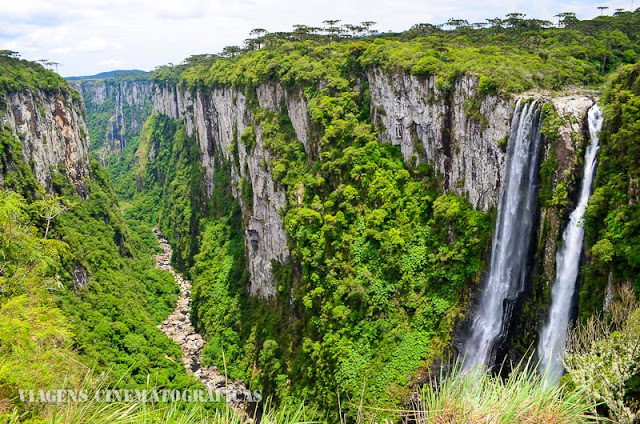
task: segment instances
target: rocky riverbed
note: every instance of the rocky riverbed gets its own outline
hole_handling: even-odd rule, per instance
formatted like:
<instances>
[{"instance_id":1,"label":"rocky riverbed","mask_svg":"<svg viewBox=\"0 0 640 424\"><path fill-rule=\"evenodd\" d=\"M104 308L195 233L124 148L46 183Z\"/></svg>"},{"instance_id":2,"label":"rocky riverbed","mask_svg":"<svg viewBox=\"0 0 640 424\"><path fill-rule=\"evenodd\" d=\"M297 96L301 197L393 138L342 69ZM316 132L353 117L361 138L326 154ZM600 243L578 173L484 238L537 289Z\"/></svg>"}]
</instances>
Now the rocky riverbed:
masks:
<instances>
[{"instance_id":1,"label":"rocky riverbed","mask_svg":"<svg viewBox=\"0 0 640 424\"><path fill-rule=\"evenodd\" d=\"M175 310L158 327L161 331L179 345L183 353L182 361L187 371L192 373L196 377L210 390L220 393L224 393L227 397L227 401L237 407L243 405L243 400L249 392L240 382L228 381L216 366L202 367L202 352L206 343L202 337L195 329L190 319L191 283L184 278L182 274L175 271L171 264L172 249L168 242L158 230L154 229L154 233L158 240L162 252L156 255L156 267L171 273L180 287L180 295Z\"/></svg>"}]
</instances>

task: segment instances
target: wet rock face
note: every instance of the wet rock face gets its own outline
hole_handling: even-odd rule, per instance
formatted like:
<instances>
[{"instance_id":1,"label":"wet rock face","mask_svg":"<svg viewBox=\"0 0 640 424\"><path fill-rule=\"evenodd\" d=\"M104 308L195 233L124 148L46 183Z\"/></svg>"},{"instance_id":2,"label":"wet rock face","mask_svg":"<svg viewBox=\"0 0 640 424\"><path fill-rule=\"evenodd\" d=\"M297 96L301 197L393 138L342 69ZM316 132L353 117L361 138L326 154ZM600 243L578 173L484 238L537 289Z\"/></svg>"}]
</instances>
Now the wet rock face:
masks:
<instances>
[{"instance_id":1,"label":"wet rock face","mask_svg":"<svg viewBox=\"0 0 640 424\"><path fill-rule=\"evenodd\" d=\"M82 196L85 191L84 181L89 175L89 137L82 113L82 106L68 94L58 93L52 94L41 92L24 91L16 93L5 94L0 101L4 108L0 114L0 125L8 126L22 145L22 154L25 161L30 164L36 178L47 190L51 189L51 169L61 169L77 189Z\"/></svg>"},{"instance_id":2,"label":"wet rock face","mask_svg":"<svg viewBox=\"0 0 640 424\"><path fill-rule=\"evenodd\" d=\"M557 166L552 179L552 190L556 189L559 183L567 184L569 193L578 193L580 181L575 176L580 175L580 159L578 153L585 141L584 136L586 130L583 127L588 111L594 105L594 99L587 96L573 95L575 96L562 96L551 98L550 101L563 122L558 131L559 135L555 149L555 155L557 159ZM543 227L547 219L549 229L545 238L539 242L543 245L542 273L547 281L552 282L555 275L556 253L560 237L566 223L562 220L568 216L567 211L553 207L548 210L542 209L541 214L539 233L543 235ZM551 153L552 145L547 145L544 153L547 158Z\"/></svg>"},{"instance_id":3,"label":"wet rock face","mask_svg":"<svg viewBox=\"0 0 640 424\"><path fill-rule=\"evenodd\" d=\"M171 246L158 230L153 230L163 252L156 255L156 267L171 273L180 287L180 295L175 309L158 327L164 334L180 346L183 353L182 362L186 370L191 373L203 383L208 389L221 393L225 392L248 393L242 382L233 381L229 383L217 367L202 367L202 352L206 343L202 337L195 329L190 320L191 283L183 278L182 274L175 272L170 262L172 251Z\"/></svg>"}]
</instances>

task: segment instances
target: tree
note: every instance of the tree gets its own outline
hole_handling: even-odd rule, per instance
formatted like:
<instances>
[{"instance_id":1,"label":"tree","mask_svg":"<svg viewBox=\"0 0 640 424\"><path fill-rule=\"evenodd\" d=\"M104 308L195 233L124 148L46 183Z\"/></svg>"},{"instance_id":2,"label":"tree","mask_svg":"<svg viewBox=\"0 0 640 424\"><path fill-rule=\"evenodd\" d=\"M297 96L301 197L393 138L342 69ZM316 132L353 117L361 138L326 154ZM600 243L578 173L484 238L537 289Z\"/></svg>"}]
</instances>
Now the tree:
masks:
<instances>
[{"instance_id":1,"label":"tree","mask_svg":"<svg viewBox=\"0 0 640 424\"><path fill-rule=\"evenodd\" d=\"M453 29L457 30L468 26L469 24L467 20L454 18L451 18L445 23Z\"/></svg>"},{"instance_id":2,"label":"tree","mask_svg":"<svg viewBox=\"0 0 640 424\"><path fill-rule=\"evenodd\" d=\"M601 14L601 16L602 16L605 10L609 9L609 7L607 6L598 6L597 9L600 10Z\"/></svg>"},{"instance_id":3,"label":"tree","mask_svg":"<svg viewBox=\"0 0 640 424\"><path fill-rule=\"evenodd\" d=\"M248 44L246 39L244 43L248 45L251 44L253 48L251 49L260 49L262 46L264 38L265 35L268 34L268 31L262 28L257 28L250 31L250 35L254 37L250 43L249 42Z\"/></svg>"},{"instance_id":4,"label":"tree","mask_svg":"<svg viewBox=\"0 0 640 424\"><path fill-rule=\"evenodd\" d=\"M410 28L409 32L411 36L420 37L424 37L437 32L440 30L437 26L431 24L425 23L419 23L421 24L416 24Z\"/></svg>"},{"instance_id":5,"label":"tree","mask_svg":"<svg viewBox=\"0 0 640 424\"><path fill-rule=\"evenodd\" d=\"M293 33L298 40L300 41L308 39L309 37L312 33L312 28L305 25L299 24L293 25L294 32Z\"/></svg>"},{"instance_id":6,"label":"tree","mask_svg":"<svg viewBox=\"0 0 640 424\"><path fill-rule=\"evenodd\" d=\"M364 21L360 23L360 25L365 28L364 29L367 33L367 35L371 36L371 35L375 33L375 32L371 30L371 27L377 24L377 22L373 21Z\"/></svg>"},{"instance_id":7,"label":"tree","mask_svg":"<svg viewBox=\"0 0 640 424\"><path fill-rule=\"evenodd\" d=\"M578 21L577 17L576 19L576 14L572 12L563 12L556 15L554 16L559 18L558 19L558 26L561 27L570 27L570 25Z\"/></svg>"},{"instance_id":8,"label":"tree","mask_svg":"<svg viewBox=\"0 0 640 424\"><path fill-rule=\"evenodd\" d=\"M237 46L228 46L224 47L222 52L222 56L227 57L234 57L238 54L242 52L241 48ZM249 40L245 40L245 45L246 45L248 49L252 50L255 46L251 43L252 39L247 39Z\"/></svg>"},{"instance_id":9,"label":"tree","mask_svg":"<svg viewBox=\"0 0 640 424\"><path fill-rule=\"evenodd\" d=\"M491 19L492 18L486 19L489 24L493 27L501 27L503 23L503 21L501 18L498 17Z\"/></svg>"},{"instance_id":10,"label":"tree","mask_svg":"<svg viewBox=\"0 0 640 424\"><path fill-rule=\"evenodd\" d=\"M19 58L20 56L20 54L18 52L10 50L0 50L0 56L15 58Z\"/></svg>"},{"instance_id":11,"label":"tree","mask_svg":"<svg viewBox=\"0 0 640 424\"><path fill-rule=\"evenodd\" d=\"M341 20L337 20L333 19L334 20L326 20L322 22L329 26L328 28L325 28L325 32L329 33L329 37L331 40L335 40L339 38L340 36L344 31L343 29L337 26L337 25L340 21Z\"/></svg>"},{"instance_id":12,"label":"tree","mask_svg":"<svg viewBox=\"0 0 640 424\"><path fill-rule=\"evenodd\" d=\"M47 193L43 197L43 199L37 200L33 204L37 211L39 216L46 221L46 227L44 237L46 240L50 229L51 222L57 217L65 213L69 209L64 199L57 195L52 195Z\"/></svg>"},{"instance_id":13,"label":"tree","mask_svg":"<svg viewBox=\"0 0 640 424\"><path fill-rule=\"evenodd\" d=\"M350 24L346 24L342 25L342 28L347 35L353 37L357 37L360 33L364 32L364 27L359 26Z\"/></svg>"},{"instance_id":14,"label":"tree","mask_svg":"<svg viewBox=\"0 0 640 424\"><path fill-rule=\"evenodd\" d=\"M260 28L256 28L250 31L250 35L256 37L260 37L264 35L268 32L266 29Z\"/></svg>"},{"instance_id":15,"label":"tree","mask_svg":"<svg viewBox=\"0 0 640 424\"><path fill-rule=\"evenodd\" d=\"M526 14L515 12L514 13L510 13L506 15L506 19L507 18L504 22L511 28L522 28L524 25L524 19L526 15Z\"/></svg>"},{"instance_id":16,"label":"tree","mask_svg":"<svg viewBox=\"0 0 640 424\"><path fill-rule=\"evenodd\" d=\"M25 292L48 283L43 279L49 272L53 258L57 257L67 251L68 247L64 242L39 237L36 228L30 219L29 209L42 216L47 216L60 215L56 212L57 206L53 205L53 212L43 210L43 202L28 205L23 197L12 191L0 190L0 297ZM56 196L56 200L62 200Z\"/></svg>"}]
</instances>

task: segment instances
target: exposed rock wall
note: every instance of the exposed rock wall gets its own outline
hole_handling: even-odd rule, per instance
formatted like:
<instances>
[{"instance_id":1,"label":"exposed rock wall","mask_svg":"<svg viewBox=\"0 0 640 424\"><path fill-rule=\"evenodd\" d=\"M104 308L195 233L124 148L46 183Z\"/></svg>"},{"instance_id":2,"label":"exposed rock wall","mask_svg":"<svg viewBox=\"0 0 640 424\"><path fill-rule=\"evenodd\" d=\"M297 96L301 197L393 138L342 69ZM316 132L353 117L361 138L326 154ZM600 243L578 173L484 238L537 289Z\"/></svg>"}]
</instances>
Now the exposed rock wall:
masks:
<instances>
[{"instance_id":1,"label":"exposed rock wall","mask_svg":"<svg viewBox=\"0 0 640 424\"><path fill-rule=\"evenodd\" d=\"M80 102L74 100L70 94L62 93L49 94L41 91L34 93L27 90L21 92L6 94L0 99L0 104L3 108L0 117L0 124L10 127L15 137L21 141L23 158L31 167L37 180L47 189L51 189L51 171L58 169L64 172L72 183L78 188L79 192L83 194L84 181L89 175L89 139Z\"/></svg>"},{"instance_id":2,"label":"exposed rock wall","mask_svg":"<svg viewBox=\"0 0 640 424\"><path fill-rule=\"evenodd\" d=\"M505 169L505 149L513 110L518 97L503 97L480 94L476 77L465 76L457 80L447 97L439 90L435 78L421 78L407 74L386 74L377 68L366 73L371 97L372 122L378 129L380 142L389 142L399 146L408 164L429 163L442 177L442 188L467 198L474 207L485 210L497 205ZM273 181L270 165L270 152L264 148L259 128L255 127L256 145L249 151L237 141L247 126L253 124L253 117L242 89L220 88L192 93L172 86L153 86L154 112L184 120L188 134L196 134L202 155L201 162L206 171L206 189L209 196L213 190L216 151L232 163L233 194L239 199L248 222L245 235L251 273L251 293L269 297L276 292L271 267L271 260L287 260L286 236L279 211L286 206L285 192ZM314 142L306 99L300 90L291 92L276 83L261 84L255 91L259 106L275 112L287 111L298 138L309 155L314 156L318 143ZM573 170L577 162L575 141L571 134L579 130L576 123L584 119L590 100L584 97L564 97L550 100L554 107L575 117L566 121L556 147L559 160L554 182ZM558 220L545 248L553 258L562 222ZM253 191L252 206L242 198L240 187L244 180L251 184ZM540 94L526 94L519 97L541 97ZM544 154L548 157L550 146L547 142ZM231 152L237 147L237 163Z\"/></svg>"},{"instance_id":3,"label":"exposed rock wall","mask_svg":"<svg viewBox=\"0 0 640 424\"><path fill-rule=\"evenodd\" d=\"M407 74L385 74L379 69L372 69L367 74L370 89L373 123L378 127L380 140L400 146L403 156L408 163L428 163L443 176L442 188L467 198L474 207L484 210L497 205L501 182L504 178L506 142L509 134L511 119L516 101L521 98L535 97L547 99L561 116L565 117L557 145L558 166L555 176L562 176L573 170L576 162L576 146L571 134L582 133L581 125L593 100L583 95L552 97L545 96L540 93L527 93L518 96L506 97L480 94L476 77L467 75L456 80L448 96L437 88L436 77L423 78ZM547 156L551 147L548 143L544 148Z\"/></svg>"},{"instance_id":4,"label":"exposed rock wall","mask_svg":"<svg viewBox=\"0 0 640 424\"><path fill-rule=\"evenodd\" d=\"M476 77L465 76L457 80L451 93L447 96L437 88L435 77L421 78L407 74L387 75L377 68L367 73L370 88L373 122L379 129L380 140L400 146L406 162L429 163L443 176L443 189L467 197L474 207L486 210L498 202L500 183L503 179L505 154L499 144L509 135L510 121L516 99L493 96L479 96Z\"/></svg>"},{"instance_id":5,"label":"exposed rock wall","mask_svg":"<svg viewBox=\"0 0 640 424\"><path fill-rule=\"evenodd\" d=\"M560 183L566 184L570 196L579 190L581 166L579 151L585 144L587 111L595 104L593 98L581 95L572 96L552 97L550 102L563 120L563 124L559 130L559 137L555 146L555 156L557 160L557 166L553 175L551 190L556 191ZM543 254L540 259L542 279L549 283L553 281L555 275L556 255L557 246L565 225L564 221L573 209L573 202L569 202L569 207L562 209L557 207L541 208L540 227L538 232L540 236L539 245ZM549 159L553 145L547 144L545 148L545 159Z\"/></svg>"},{"instance_id":6,"label":"exposed rock wall","mask_svg":"<svg viewBox=\"0 0 640 424\"><path fill-rule=\"evenodd\" d=\"M244 144L237 142L247 126L254 124L254 119L247 105L247 100L242 90L223 88L193 93L170 87L155 86L153 98L155 112L174 118L183 118L188 135L195 134L202 154L201 160L206 176L205 187L208 195L212 195L214 184L215 154L219 154L232 164L231 178L233 194L239 201L247 220L245 235L251 281L250 294L268 297L276 294L276 286L272 271L272 261L288 261L287 238L280 213L286 203L285 191L272 178L270 152L264 147L259 125L254 128L256 142L249 152ZM280 111L283 104L288 107L289 116L299 138L305 142L305 147L309 149L310 127L306 104L301 93L288 93L279 84L266 84L257 88L256 93L259 105L275 112ZM252 186L252 198L250 202L243 198L241 187L244 181ZM237 148L237 159L232 153Z\"/></svg>"},{"instance_id":7,"label":"exposed rock wall","mask_svg":"<svg viewBox=\"0 0 640 424\"><path fill-rule=\"evenodd\" d=\"M145 121L151 112L151 106L152 85L150 79L130 79L108 78L106 79L91 79L74 81L70 82L73 88L77 90L83 97L88 112L101 116L106 113L106 122L99 122L95 123L104 131L105 146L109 152L118 152L125 148L131 137L139 134ZM102 144L103 140L95 139L94 143ZM97 138L97 132L94 132L93 137Z\"/></svg>"}]
</instances>

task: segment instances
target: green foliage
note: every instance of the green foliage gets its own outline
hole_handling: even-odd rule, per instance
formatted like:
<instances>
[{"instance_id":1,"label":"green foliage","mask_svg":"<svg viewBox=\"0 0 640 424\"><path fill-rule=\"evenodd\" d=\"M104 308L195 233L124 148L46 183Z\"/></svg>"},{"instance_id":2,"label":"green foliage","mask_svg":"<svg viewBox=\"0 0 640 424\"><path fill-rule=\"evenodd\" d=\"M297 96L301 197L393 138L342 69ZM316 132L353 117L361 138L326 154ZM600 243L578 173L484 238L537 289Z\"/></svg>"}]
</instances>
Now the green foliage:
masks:
<instances>
[{"instance_id":1,"label":"green foliage","mask_svg":"<svg viewBox=\"0 0 640 424\"><path fill-rule=\"evenodd\" d=\"M20 58L0 54L0 94L21 92L27 90L35 94L36 92L41 90L49 93L62 92L73 95L73 91L66 80L57 74L47 69L39 63L18 59Z\"/></svg>"},{"instance_id":2,"label":"green foliage","mask_svg":"<svg viewBox=\"0 0 640 424\"><path fill-rule=\"evenodd\" d=\"M357 53L335 43L319 47L309 42L289 46L286 53L265 50L227 61L215 61L205 75L198 66L184 70L183 83L191 86L226 84L251 87L268 75L275 75L285 84L301 84L306 93L312 125L321 131L319 160L313 161L306 154L286 114L267 111L253 105L253 115L264 147L270 152L270 165L274 178L286 191L288 203L282 215L295 265L274 263L277 293L273 299L265 300L244 295L249 275L240 272L244 259L241 221L218 216L206 226L191 273L194 283L194 306L197 322L210 341L205 353L206 362L222 368L223 352L229 374L240 377L282 400L292 397L311 398L333 411L340 397L356 399L364 391L365 402L393 407L409 392L410 377L450 343L452 324L459 312L460 300L469 283L478 282L492 227L488 216L472 210L467 202L451 194L439 195L433 175L407 167L396 147L378 142L375 130L361 110L366 102L366 89L353 91L347 70L353 68ZM321 90L313 86L322 78L327 83ZM244 130L245 146L252 130ZM306 56L298 49L308 49Z\"/></svg>"},{"instance_id":3,"label":"green foliage","mask_svg":"<svg viewBox=\"0 0 640 424\"><path fill-rule=\"evenodd\" d=\"M533 422L546 423L581 423L600 422L596 418L587 414L591 405L579 392L560 385L548 385L542 376L537 373L532 363L519 363L506 380L478 369L463 373L459 364L454 364L452 372L448 375L442 374L421 390L421 409L425 422L434 423L444 422L456 424L488 422L495 423Z\"/></svg>"},{"instance_id":4,"label":"green foliage","mask_svg":"<svg viewBox=\"0 0 640 424\"><path fill-rule=\"evenodd\" d=\"M50 388L66 377L72 382L77 376L77 370L69 367L69 360L77 360L75 353L71 351L73 333L66 318L50 297L49 293L59 292L62 287L57 275L61 262L69 253L67 244L56 240L45 239L40 236L36 221L32 221L30 205L19 194L1 189L0 194L0 405L13 400L19 389L37 389Z\"/></svg>"},{"instance_id":5,"label":"green foliage","mask_svg":"<svg viewBox=\"0 0 640 424\"><path fill-rule=\"evenodd\" d=\"M152 148L156 156L154 161L144 162L145 167L137 171L136 179L142 192L133 197L134 206L131 211L144 221L152 225L157 225L174 247L174 261L180 269L187 270L193 265L193 258L197 251L197 236L199 232L199 219L205 216L210 206L203 195L204 191L204 172L199 163L200 152L194 137L187 136L184 124L178 120L174 121L155 114L146 123L141 135L141 139L136 156L142 159ZM133 162L129 152L127 161ZM130 178L123 183L133 183ZM131 190L130 186L123 190Z\"/></svg>"},{"instance_id":6,"label":"green foliage","mask_svg":"<svg viewBox=\"0 0 640 424\"><path fill-rule=\"evenodd\" d=\"M0 316L0 399L13 398L19 388L47 388L65 381L70 384L89 366L99 371L112 370L123 376L119 383L131 387L144 386L150 377L159 387L182 388L195 384L194 380L186 375L180 361L181 351L155 327L172 310L177 297L176 284L168 273L156 270L151 257L152 249L128 229L122 217L118 203L105 171L93 160L87 185L88 200L83 200L76 193L76 189L59 173L53 173L52 184L55 195L45 194L41 187L30 193L32 199L30 203L16 192L0 190ZM2 158L5 163L12 157L12 167L21 169L33 180L30 169L6 149Z\"/></svg>"},{"instance_id":7,"label":"green foliage","mask_svg":"<svg viewBox=\"0 0 640 424\"><path fill-rule=\"evenodd\" d=\"M70 246L72 260L65 264L63 278L71 286L57 298L60 306L74 326L76 337L76 347L85 362L90 365L113 370L115 374L126 376L122 384L145 384L149 374L158 385L166 387L184 387L194 382L184 374L181 364L175 360L181 356L180 350L155 327L172 310L177 297L177 287L169 274L155 269L151 254L152 250L130 231L123 218L115 195L108 182L108 176L96 161L91 161L91 180L88 185L89 197L84 203L75 197L77 206L58 218L52 230L52 237L62 240ZM78 269L84 269L89 277L87 290L79 287L74 275ZM74 189L63 180L55 190L74 199Z\"/></svg>"},{"instance_id":8,"label":"green foliage","mask_svg":"<svg viewBox=\"0 0 640 424\"><path fill-rule=\"evenodd\" d=\"M108 136L117 140L111 141L119 144L119 140L123 139L127 145L137 143L135 137L139 136L142 125L151 114L152 110L152 103L150 98L144 99L138 103L130 103L127 99L133 97L134 84L151 84L150 75L145 73L135 73L100 79L85 79L75 80L74 84L80 84L86 111L86 121L91 142L91 151L96 152L109 144ZM104 89L104 98L100 97L100 101L96 101L96 91L100 92ZM119 157L112 157L110 161L118 164ZM110 172L112 176L120 175L116 172ZM136 167L127 167L132 172ZM112 166L110 162L108 169Z\"/></svg>"},{"instance_id":9,"label":"green foliage","mask_svg":"<svg viewBox=\"0 0 640 424\"><path fill-rule=\"evenodd\" d=\"M161 86L180 86L191 89L227 85L256 85L274 78L288 85L304 85L316 91L320 82L330 84L336 75L334 64L348 60L346 70L380 67L388 72L404 72L419 76L436 76L438 88L446 92L460 75L469 74L478 75L480 92L485 94L521 92L537 88L561 89L569 85L598 85L602 80L602 75L614 70L621 64L635 62L640 50L638 31L640 27L640 12L619 12L585 21L565 16L562 28L555 28L548 22L509 15L507 19L490 19L491 27L475 29L466 24L454 25L456 29L446 31L429 24L419 24L404 33L369 33L367 37L356 36L351 30L353 26L314 28L298 25L293 32L260 33L257 38L249 38L244 49L230 47L218 55L198 55L187 58L182 65L160 67L152 74L152 81Z\"/></svg>"},{"instance_id":10,"label":"green foliage","mask_svg":"<svg viewBox=\"0 0 640 424\"><path fill-rule=\"evenodd\" d=\"M630 286L622 286L616 294L616 298L609 306L606 316L594 315L578 327L570 331L567 352L564 358L564 365L569 373L563 378L569 385L584 393L591 404L591 409L594 416L603 415L618 423L634 423L640 416L637 407L637 398L627 391L633 391L633 380L640 376L640 350L638 345L640 340L640 309Z\"/></svg>"},{"instance_id":11,"label":"green foliage","mask_svg":"<svg viewBox=\"0 0 640 424\"><path fill-rule=\"evenodd\" d=\"M34 199L35 195L41 188L29 166L24 160L22 156L22 146L19 140L14 137L11 129L7 126L3 126L0 130L0 172L3 176L4 182L3 187L11 189L28 199Z\"/></svg>"},{"instance_id":12,"label":"green foliage","mask_svg":"<svg viewBox=\"0 0 640 424\"><path fill-rule=\"evenodd\" d=\"M614 281L628 281L635 285L636 290L640 290L640 209L639 203L640 197L640 171L637 164L640 160L640 149L637 141L640 134L640 64L623 67L607 86L602 99L604 106L604 123L600 139L600 147L594 193L591 197L585 215L585 225L586 241L590 253L594 260L586 269L585 283L581 295L581 315L585 317L601 305L605 287L610 273Z\"/></svg>"},{"instance_id":13,"label":"green foliage","mask_svg":"<svg viewBox=\"0 0 640 424\"><path fill-rule=\"evenodd\" d=\"M552 197L554 197L554 188L553 184L555 175L558 165L557 154L556 150L559 136L559 130L563 124L562 119L550 103L545 103L542 109L543 119L541 133L547 140L549 146L548 155L542 163L540 167L540 187L538 192L539 202L547 208L553 202Z\"/></svg>"},{"instance_id":14,"label":"green foliage","mask_svg":"<svg viewBox=\"0 0 640 424\"><path fill-rule=\"evenodd\" d=\"M249 125L245 129L240 137L245 146L248 151L252 150L255 146L256 142L256 138L253 126Z\"/></svg>"}]
</instances>

